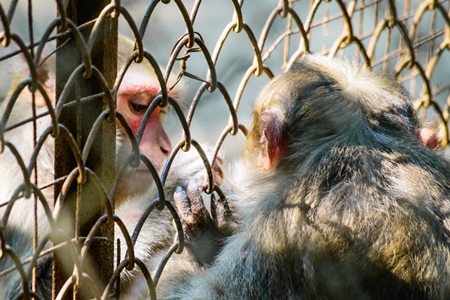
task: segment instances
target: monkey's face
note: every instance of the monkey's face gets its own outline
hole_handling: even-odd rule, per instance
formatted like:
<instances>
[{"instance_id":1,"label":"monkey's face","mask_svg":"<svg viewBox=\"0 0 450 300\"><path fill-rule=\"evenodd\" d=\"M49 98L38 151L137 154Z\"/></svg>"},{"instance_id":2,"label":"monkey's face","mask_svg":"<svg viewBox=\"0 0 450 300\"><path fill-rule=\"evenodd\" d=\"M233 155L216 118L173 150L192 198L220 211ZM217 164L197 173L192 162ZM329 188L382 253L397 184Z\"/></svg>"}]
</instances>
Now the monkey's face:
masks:
<instances>
[{"instance_id":1,"label":"monkey's face","mask_svg":"<svg viewBox=\"0 0 450 300\"><path fill-rule=\"evenodd\" d=\"M144 126L144 130L140 141L139 148L140 152L148 158L157 171L161 170L172 148L167 135L162 126L162 120L165 110L156 105L147 122ZM127 121L135 136L137 135L144 116L149 106L158 94L159 90L155 87L139 86L135 85L125 85L125 88L119 90L117 98L117 108ZM124 175L121 180L119 190L129 193L140 193L145 191L153 181L150 173L145 164L141 163L137 168L128 167ZM119 125L117 135L118 139L117 148L119 165L128 156L131 154L131 143L123 128Z\"/></svg>"}]
</instances>

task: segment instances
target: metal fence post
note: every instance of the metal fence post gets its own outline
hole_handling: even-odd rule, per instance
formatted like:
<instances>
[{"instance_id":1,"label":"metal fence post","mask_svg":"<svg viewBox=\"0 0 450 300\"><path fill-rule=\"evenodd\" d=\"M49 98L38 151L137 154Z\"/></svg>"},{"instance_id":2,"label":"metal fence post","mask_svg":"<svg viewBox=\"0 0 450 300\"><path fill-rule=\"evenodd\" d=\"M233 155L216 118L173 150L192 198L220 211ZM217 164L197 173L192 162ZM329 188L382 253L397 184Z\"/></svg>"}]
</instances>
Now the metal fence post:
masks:
<instances>
[{"instance_id":1,"label":"metal fence post","mask_svg":"<svg viewBox=\"0 0 450 300\"><path fill-rule=\"evenodd\" d=\"M61 226L68 229L72 239L76 241L76 247L79 251L84 239L100 216L104 214L104 208L101 202L101 195L91 180L92 176L88 174L86 183L72 184L68 194L65 198L61 216L58 221ZM85 69L77 76L65 103L73 101L78 103L63 109L60 118L61 123L66 126L76 141L78 148L82 151L93 124L101 113L107 106L106 99L101 97L87 102L79 100L84 97L102 92L100 85L94 75L87 79L83 77ZM73 296L66 294L66 298L81 299L92 298L92 287L82 273L86 272L101 294L113 271L113 252L114 229L113 224L104 222L90 246L90 251L83 263L74 283ZM108 120L104 119L100 132L94 138L94 142L85 162L85 167L93 170L100 180L108 193L111 187L115 171L115 133L115 120ZM104 76L109 87L113 86L116 74L117 64L117 18L106 17L102 22L99 33L90 54L92 63ZM59 102L65 86L73 72L83 61L82 52L79 44L72 33L69 39L57 39L57 46L62 48L57 52L56 89L56 98ZM80 1L72 0L67 7L67 17L78 25L97 18L104 7L110 3L106 0L98 1ZM74 265L66 247L63 247L55 253L53 279L53 297L54 299L73 272ZM64 139L58 138L55 144L55 178L67 176L77 165L68 143ZM61 196L62 184L55 186L55 201ZM82 31L83 38L88 42L92 27Z\"/></svg>"}]
</instances>

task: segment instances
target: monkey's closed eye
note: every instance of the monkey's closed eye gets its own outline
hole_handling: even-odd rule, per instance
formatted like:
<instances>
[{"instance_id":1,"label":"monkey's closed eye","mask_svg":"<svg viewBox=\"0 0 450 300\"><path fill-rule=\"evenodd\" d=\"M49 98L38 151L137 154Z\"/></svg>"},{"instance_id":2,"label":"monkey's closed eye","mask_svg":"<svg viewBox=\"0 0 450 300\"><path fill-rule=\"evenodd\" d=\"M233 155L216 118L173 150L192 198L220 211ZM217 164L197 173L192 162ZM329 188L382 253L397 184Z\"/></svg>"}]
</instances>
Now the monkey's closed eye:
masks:
<instances>
[{"instance_id":1,"label":"monkey's closed eye","mask_svg":"<svg viewBox=\"0 0 450 300\"><path fill-rule=\"evenodd\" d=\"M129 104L130 111L134 114L139 115L144 115L148 107L148 105L145 105L134 103L130 101Z\"/></svg>"}]
</instances>

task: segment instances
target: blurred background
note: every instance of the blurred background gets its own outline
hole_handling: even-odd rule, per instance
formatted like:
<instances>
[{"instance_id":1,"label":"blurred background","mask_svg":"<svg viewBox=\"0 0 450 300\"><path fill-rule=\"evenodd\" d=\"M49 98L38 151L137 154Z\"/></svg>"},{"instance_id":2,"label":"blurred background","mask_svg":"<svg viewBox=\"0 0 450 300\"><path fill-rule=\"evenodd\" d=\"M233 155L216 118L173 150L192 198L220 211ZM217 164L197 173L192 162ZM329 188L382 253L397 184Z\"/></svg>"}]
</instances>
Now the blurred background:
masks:
<instances>
[{"instance_id":1,"label":"blurred background","mask_svg":"<svg viewBox=\"0 0 450 300\"><path fill-rule=\"evenodd\" d=\"M424 122L440 129L444 147L447 143L446 125L450 84L449 26L448 21L449 1L437 1L439 7L433 6L431 1L408 0L403 1L374 0L370 1L289 1L290 5L308 30L309 52L327 54L334 50L334 55L365 62L358 48L373 48L371 63L374 68L394 72L417 101L416 108L424 108L420 115ZM145 49L153 55L161 66L167 65L173 45L187 30L176 2L171 1L167 4L157 3L143 38ZM217 61L216 68L218 79L226 88L231 98L236 100L239 87L244 75L253 64L254 52L245 32L236 33L232 31L226 39ZM270 27L264 47L261 52L266 66L276 75L283 71L290 56L300 49L301 40L298 28L288 17L284 19L278 16ZM232 1L202 1L184 0L183 3L189 13L196 2L200 3L193 29L200 34L209 50L212 54L224 29L235 18ZM191 127L193 136L198 140L214 144L228 122L229 112L221 93L217 90L213 93L205 92L200 99ZM258 40L270 15L279 4L278 0L246 0L242 5L243 22L247 24L254 36ZM251 105L260 90L270 79L263 73L260 77L252 76L243 92L238 112L239 122L249 126ZM34 34L38 39L56 15L56 3L50 0L32 1ZM26 41L29 35L27 21L29 4L25 1L19 1L12 24L12 30ZM150 2L142 0L124 0L120 4L128 10L139 28ZM186 63L186 71L204 79L208 68L201 52L192 52ZM244 139L242 134L226 138L222 149L228 157L234 157L240 152ZM3 58L0 62L0 98L4 97L9 88L11 68ZM178 139L181 129L174 116L169 115L165 124L174 143ZM184 77L189 92L185 100L187 109L202 82ZM408 55L408 42L412 44L416 57L416 65L401 67ZM120 33L131 37L131 31L122 16L119 21ZM7 48L0 47L0 58L15 50L13 45ZM358 40L347 41L341 37L350 31ZM2 0L1 3L5 10L9 7L10 1ZM437 56L437 62L433 68L428 63ZM429 100L435 102L441 110L437 112ZM176 64L173 69L174 74L179 71L180 65ZM374 32L379 32L379 36L374 40ZM432 91L426 90L428 81Z\"/></svg>"}]
</instances>

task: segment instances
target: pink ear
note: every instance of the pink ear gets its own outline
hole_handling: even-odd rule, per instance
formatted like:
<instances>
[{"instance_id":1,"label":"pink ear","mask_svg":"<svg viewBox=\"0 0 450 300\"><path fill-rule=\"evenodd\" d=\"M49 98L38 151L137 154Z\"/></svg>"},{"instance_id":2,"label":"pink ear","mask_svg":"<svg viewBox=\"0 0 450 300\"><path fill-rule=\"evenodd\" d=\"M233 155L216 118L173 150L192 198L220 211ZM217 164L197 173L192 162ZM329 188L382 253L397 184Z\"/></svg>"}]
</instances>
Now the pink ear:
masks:
<instances>
[{"instance_id":1,"label":"pink ear","mask_svg":"<svg viewBox=\"0 0 450 300\"><path fill-rule=\"evenodd\" d=\"M257 165L259 169L264 170L269 170L278 162L277 158L280 153L281 131L280 121L278 119L277 115L272 111L264 111L260 116L260 126L261 131L260 148L260 152L257 161Z\"/></svg>"},{"instance_id":2,"label":"pink ear","mask_svg":"<svg viewBox=\"0 0 450 300\"><path fill-rule=\"evenodd\" d=\"M436 148L439 143L439 140L437 135L434 131L430 129L425 127L426 128L421 128L417 130L417 134L421 140L424 145L429 148L432 149Z\"/></svg>"}]
</instances>

